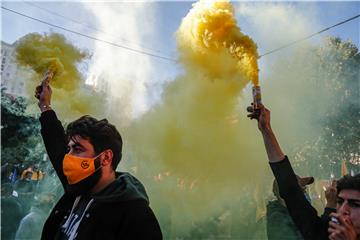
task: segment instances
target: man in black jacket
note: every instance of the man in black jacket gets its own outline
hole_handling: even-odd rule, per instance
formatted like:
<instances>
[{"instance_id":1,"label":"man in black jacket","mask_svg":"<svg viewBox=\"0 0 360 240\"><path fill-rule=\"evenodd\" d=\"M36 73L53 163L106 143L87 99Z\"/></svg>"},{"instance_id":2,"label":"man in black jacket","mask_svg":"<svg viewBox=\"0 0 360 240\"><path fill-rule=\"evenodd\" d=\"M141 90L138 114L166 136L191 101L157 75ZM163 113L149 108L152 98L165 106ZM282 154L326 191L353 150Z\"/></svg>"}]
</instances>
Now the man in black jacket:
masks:
<instances>
[{"instance_id":1,"label":"man in black jacket","mask_svg":"<svg viewBox=\"0 0 360 240\"><path fill-rule=\"evenodd\" d=\"M107 240L112 239L162 239L162 234L157 220L149 205L148 197L143 186L139 180L127 173L121 173L114 171L121 159L122 143L121 136L114 126L105 119L98 120L89 116L84 116L68 125L65 133L63 126L50 106L52 92L47 78L36 88L35 95L39 100L41 132L46 149L52 164L64 188L65 192L53 209L45 223L42 233L42 239L76 239L80 240L97 239Z\"/></svg>"},{"instance_id":2,"label":"man in black jacket","mask_svg":"<svg viewBox=\"0 0 360 240\"><path fill-rule=\"evenodd\" d=\"M270 121L270 111L260 104L259 108L249 114L248 117L258 119L258 127L262 134L270 165L274 175L279 185L280 196L284 199L290 215L301 233L306 240L321 240L325 239L338 240L357 240L360 236L360 174L353 176L347 176L339 180L337 184L337 190L338 202L336 207L337 213L330 214L336 221L326 221L318 216L316 211L307 200L302 190L297 182L296 176L287 157L283 153L271 128Z\"/></svg>"}]
</instances>

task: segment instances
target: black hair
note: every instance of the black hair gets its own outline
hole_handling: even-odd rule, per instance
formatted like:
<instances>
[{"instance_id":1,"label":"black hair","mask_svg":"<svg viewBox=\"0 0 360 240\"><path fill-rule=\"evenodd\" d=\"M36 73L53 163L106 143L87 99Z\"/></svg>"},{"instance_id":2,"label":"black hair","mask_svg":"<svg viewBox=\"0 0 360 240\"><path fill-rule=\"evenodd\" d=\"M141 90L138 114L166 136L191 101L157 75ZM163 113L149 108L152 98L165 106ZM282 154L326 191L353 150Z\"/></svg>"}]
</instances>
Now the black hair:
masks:
<instances>
[{"instance_id":1,"label":"black hair","mask_svg":"<svg viewBox=\"0 0 360 240\"><path fill-rule=\"evenodd\" d=\"M346 175L337 181L337 192L340 193L340 191L345 189L354 190L360 191L360 174L358 174L354 176L348 175Z\"/></svg>"},{"instance_id":2,"label":"black hair","mask_svg":"<svg viewBox=\"0 0 360 240\"><path fill-rule=\"evenodd\" d=\"M81 136L83 138L88 139L93 146L96 154L98 154L107 149L111 149L113 153L112 168L115 170L121 159L122 153L122 144L123 144L121 136L116 127L108 122L107 119L98 120L88 115L86 115L68 124L66 130L66 134L69 140L70 139L77 135Z\"/></svg>"}]
</instances>

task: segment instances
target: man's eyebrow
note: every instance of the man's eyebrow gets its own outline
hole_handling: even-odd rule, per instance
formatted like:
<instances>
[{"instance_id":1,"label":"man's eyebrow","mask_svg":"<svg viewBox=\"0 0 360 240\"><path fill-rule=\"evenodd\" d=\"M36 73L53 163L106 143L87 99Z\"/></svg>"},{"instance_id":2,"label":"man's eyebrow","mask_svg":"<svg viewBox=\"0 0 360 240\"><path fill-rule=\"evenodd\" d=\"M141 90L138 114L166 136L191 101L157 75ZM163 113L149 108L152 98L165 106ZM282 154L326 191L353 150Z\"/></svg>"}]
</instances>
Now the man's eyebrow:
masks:
<instances>
[{"instance_id":1,"label":"man's eyebrow","mask_svg":"<svg viewBox=\"0 0 360 240\"><path fill-rule=\"evenodd\" d=\"M338 199L340 199L344 201L346 200L352 202L360 202L360 199L356 199L348 198L349 199L343 198L338 196Z\"/></svg>"},{"instance_id":2,"label":"man's eyebrow","mask_svg":"<svg viewBox=\"0 0 360 240\"><path fill-rule=\"evenodd\" d=\"M81 144L77 142L74 142L74 144L70 144L69 142L68 147L79 147L83 148L85 147Z\"/></svg>"}]
</instances>

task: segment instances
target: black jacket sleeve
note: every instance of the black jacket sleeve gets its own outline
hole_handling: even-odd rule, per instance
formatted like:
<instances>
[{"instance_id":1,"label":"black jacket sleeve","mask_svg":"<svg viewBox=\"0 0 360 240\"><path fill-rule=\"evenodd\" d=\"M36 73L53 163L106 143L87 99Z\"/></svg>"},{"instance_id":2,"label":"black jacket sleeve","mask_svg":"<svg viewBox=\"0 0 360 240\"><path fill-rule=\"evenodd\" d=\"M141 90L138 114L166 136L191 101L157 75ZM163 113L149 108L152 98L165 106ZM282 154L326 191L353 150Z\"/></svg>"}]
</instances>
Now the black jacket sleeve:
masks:
<instances>
[{"instance_id":1,"label":"black jacket sleeve","mask_svg":"<svg viewBox=\"0 0 360 240\"><path fill-rule=\"evenodd\" d=\"M317 214L317 212L306 199L304 194L297 181L296 176L287 157L282 161L274 163L270 163L271 168L279 186L280 195L285 201L288 211L294 222L305 239L318 240L324 239L328 239L327 229L328 227L328 222L324 222Z\"/></svg>"},{"instance_id":2,"label":"black jacket sleeve","mask_svg":"<svg viewBox=\"0 0 360 240\"><path fill-rule=\"evenodd\" d=\"M63 159L66 153L67 147L67 142L64 129L61 123L58 119L55 112L53 110L49 110L42 113L40 117L41 129L41 133L45 146L47 153L54 168L64 188L67 183L66 178L63 172L63 164L62 166Z\"/></svg>"}]
</instances>

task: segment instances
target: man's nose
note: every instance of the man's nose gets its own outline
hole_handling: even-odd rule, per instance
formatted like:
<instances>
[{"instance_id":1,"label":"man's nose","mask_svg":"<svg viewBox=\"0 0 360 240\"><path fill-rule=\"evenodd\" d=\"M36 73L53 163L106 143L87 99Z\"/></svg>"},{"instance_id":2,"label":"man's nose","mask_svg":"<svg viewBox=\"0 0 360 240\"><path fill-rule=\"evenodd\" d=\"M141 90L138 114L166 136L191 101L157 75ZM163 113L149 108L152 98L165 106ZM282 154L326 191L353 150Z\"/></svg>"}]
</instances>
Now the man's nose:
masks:
<instances>
[{"instance_id":1,"label":"man's nose","mask_svg":"<svg viewBox=\"0 0 360 240\"><path fill-rule=\"evenodd\" d=\"M344 201L340 206L338 213L342 215L349 215L350 213L350 208L347 201Z\"/></svg>"}]
</instances>

